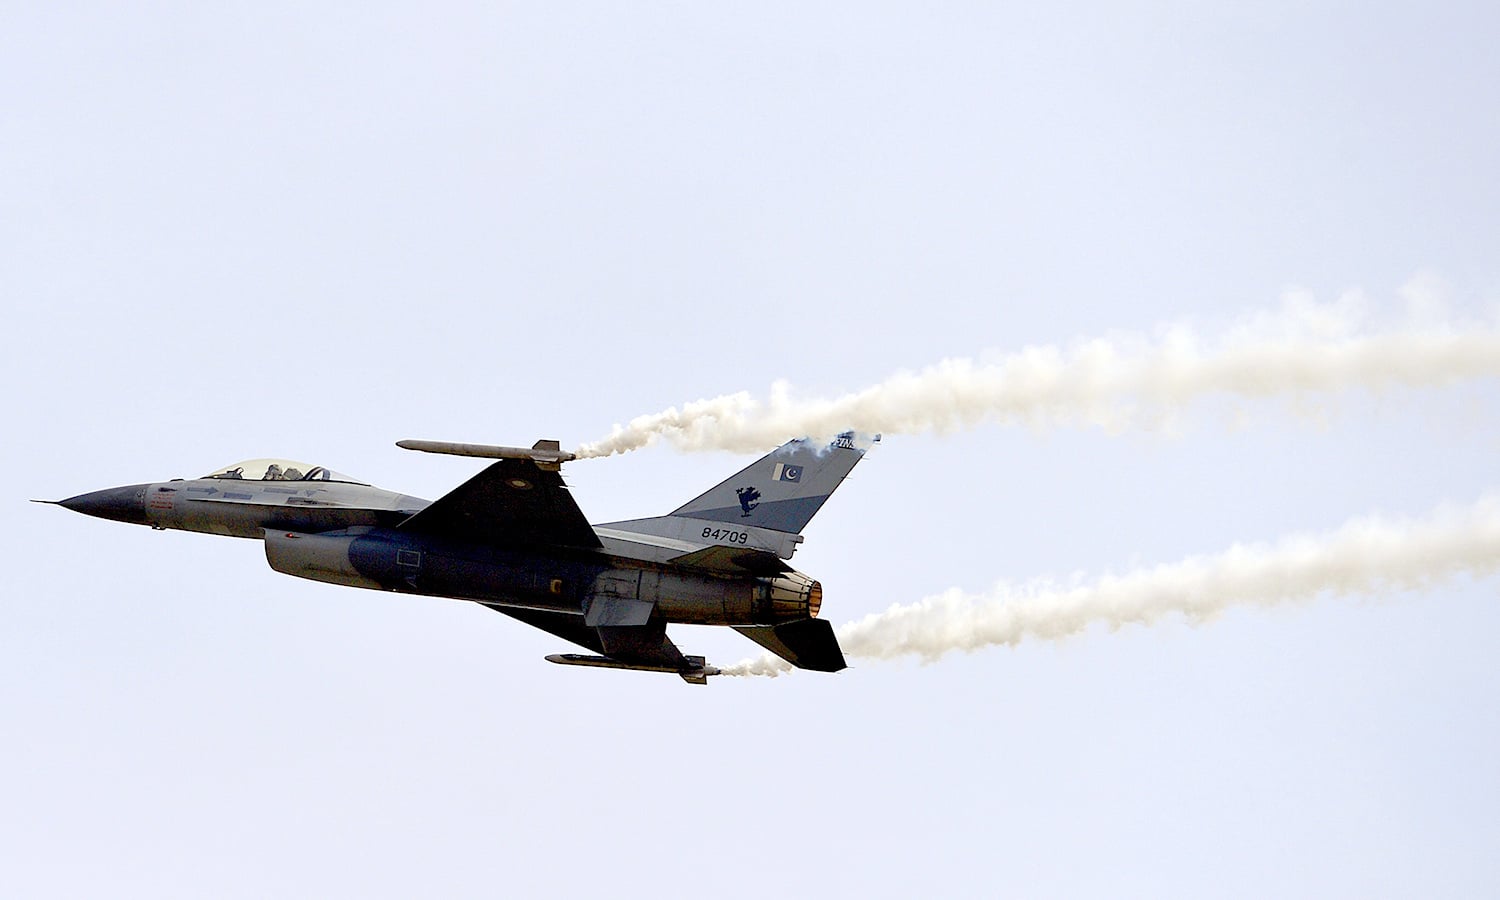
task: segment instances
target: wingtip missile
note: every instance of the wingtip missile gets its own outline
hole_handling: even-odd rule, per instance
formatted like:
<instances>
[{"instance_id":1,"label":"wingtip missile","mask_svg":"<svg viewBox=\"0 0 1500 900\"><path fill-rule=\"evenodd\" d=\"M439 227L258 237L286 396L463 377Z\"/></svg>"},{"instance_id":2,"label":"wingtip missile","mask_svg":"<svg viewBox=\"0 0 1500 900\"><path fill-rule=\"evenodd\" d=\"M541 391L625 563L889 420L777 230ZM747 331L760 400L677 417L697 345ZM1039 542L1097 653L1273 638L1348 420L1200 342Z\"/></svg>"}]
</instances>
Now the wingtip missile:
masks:
<instances>
[{"instance_id":1,"label":"wingtip missile","mask_svg":"<svg viewBox=\"0 0 1500 900\"><path fill-rule=\"evenodd\" d=\"M524 448L451 442L417 440L400 440L395 444L403 449L450 455L496 459L520 459L533 461L539 464L556 466L577 458L576 454L560 450L560 442L553 440L540 440L531 448Z\"/></svg>"},{"instance_id":2,"label":"wingtip missile","mask_svg":"<svg viewBox=\"0 0 1500 900\"><path fill-rule=\"evenodd\" d=\"M699 656L686 656L692 667L687 669L680 669L675 667L628 663L601 656L567 653L549 655L544 658L550 662L563 665L669 673L678 675L691 684L706 684L706 677L723 674L719 668L706 664L704 658Z\"/></svg>"}]
</instances>

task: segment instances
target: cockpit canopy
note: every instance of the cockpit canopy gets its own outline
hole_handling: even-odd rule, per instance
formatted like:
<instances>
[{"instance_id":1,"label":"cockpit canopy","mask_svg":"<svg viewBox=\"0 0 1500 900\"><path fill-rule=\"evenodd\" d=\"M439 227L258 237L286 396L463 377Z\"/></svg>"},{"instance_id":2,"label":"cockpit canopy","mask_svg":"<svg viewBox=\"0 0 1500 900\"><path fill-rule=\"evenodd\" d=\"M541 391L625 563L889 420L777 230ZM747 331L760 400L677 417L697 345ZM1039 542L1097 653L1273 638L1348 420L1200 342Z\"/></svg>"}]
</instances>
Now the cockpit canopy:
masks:
<instances>
[{"instance_id":1,"label":"cockpit canopy","mask_svg":"<svg viewBox=\"0 0 1500 900\"><path fill-rule=\"evenodd\" d=\"M203 477L209 479L261 481L344 482L358 484L365 483L327 468L284 459L255 459L237 463L217 470Z\"/></svg>"}]
</instances>

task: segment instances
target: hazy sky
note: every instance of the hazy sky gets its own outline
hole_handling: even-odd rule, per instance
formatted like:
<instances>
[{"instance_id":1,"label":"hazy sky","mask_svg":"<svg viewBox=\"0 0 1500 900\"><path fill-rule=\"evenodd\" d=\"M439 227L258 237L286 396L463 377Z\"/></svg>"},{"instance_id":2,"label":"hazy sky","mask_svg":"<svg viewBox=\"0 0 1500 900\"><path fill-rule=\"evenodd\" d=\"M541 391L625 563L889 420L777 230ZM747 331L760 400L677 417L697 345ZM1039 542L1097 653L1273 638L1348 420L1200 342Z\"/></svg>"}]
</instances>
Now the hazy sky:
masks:
<instances>
[{"instance_id":1,"label":"hazy sky","mask_svg":"<svg viewBox=\"0 0 1500 900\"><path fill-rule=\"evenodd\" d=\"M798 397L832 397L952 358L984 359L1096 337L1150 342L1176 322L1213 341L1298 295L1329 305L1358 290L1369 327L1492 328L1500 311L1500 16L1491 4L1260 3L1229 10L1168 3L998 4L0 4L0 283L9 325L1 530L8 554L0 660L0 895L33 897L496 896L1479 896L1500 893L1500 609L1497 577L1443 579L1416 591L1228 611L1200 625L1175 618L920 662L861 660L837 676L717 679L698 689L671 677L556 667L541 658L571 647L479 607L302 582L271 572L256 542L136 529L23 502L184 475L263 455L309 460L418 496L437 497L480 466L396 449L399 438L577 446L640 414L787 380ZM810 527L794 564L824 584L824 616L838 624L940 593L1116 575L1340 526L1356 515L1413 516L1500 490L1500 388L1492 377L1439 387L1199 399L1170 418L1121 429L991 422L946 433L888 434ZM576 499L594 522L666 513L751 459L662 445L565 469ZM733 632L676 627L677 644L726 665L758 650Z\"/></svg>"}]
</instances>

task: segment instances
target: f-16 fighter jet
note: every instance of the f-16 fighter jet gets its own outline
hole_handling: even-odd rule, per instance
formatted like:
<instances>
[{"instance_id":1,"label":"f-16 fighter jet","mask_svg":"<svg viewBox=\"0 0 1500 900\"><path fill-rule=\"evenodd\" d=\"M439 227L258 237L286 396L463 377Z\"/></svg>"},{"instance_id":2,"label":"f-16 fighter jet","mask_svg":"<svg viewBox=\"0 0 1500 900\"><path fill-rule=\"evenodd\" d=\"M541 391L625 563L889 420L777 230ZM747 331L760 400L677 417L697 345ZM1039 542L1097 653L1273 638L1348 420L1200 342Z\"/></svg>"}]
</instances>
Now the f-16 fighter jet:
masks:
<instances>
[{"instance_id":1,"label":"f-16 fighter jet","mask_svg":"<svg viewBox=\"0 0 1500 900\"><path fill-rule=\"evenodd\" d=\"M831 625L817 617L823 596L820 583L788 566L804 528L862 457L867 445L846 433L826 447L793 440L665 516L589 525L561 478L561 464L577 458L554 441L540 441L530 449L423 441L398 442L408 449L498 460L452 492L432 502L370 486L323 467L282 460L253 460L222 468L200 478L110 488L56 502L73 511L129 523L263 540L267 562L278 572L335 584L473 601L593 651L547 656L554 663L675 673L695 685L720 672L701 657L683 655L665 633L668 623L726 625L800 668L834 673L846 665Z\"/></svg>"}]
</instances>

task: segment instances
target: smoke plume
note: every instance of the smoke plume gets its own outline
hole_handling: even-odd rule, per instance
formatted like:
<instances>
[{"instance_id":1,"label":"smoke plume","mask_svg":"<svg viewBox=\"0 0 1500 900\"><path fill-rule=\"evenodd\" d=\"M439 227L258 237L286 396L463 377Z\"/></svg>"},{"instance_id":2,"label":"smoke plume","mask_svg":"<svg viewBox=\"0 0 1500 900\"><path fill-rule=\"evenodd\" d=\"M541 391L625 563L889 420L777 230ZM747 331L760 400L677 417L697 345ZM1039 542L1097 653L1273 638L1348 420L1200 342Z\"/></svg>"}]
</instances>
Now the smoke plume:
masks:
<instances>
[{"instance_id":1,"label":"smoke plume","mask_svg":"<svg viewBox=\"0 0 1500 900\"><path fill-rule=\"evenodd\" d=\"M1323 305L1293 294L1278 311L1250 316L1217 340L1206 340L1184 325L1158 329L1153 339L1130 335L1079 341L1069 347L1035 346L986 359L947 359L918 372L897 372L878 384L834 398L798 397L787 382L776 382L763 402L745 391L695 402L617 424L607 438L580 446L579 457L599 457L643 448L665 438L679 449L760 452L797 436L825 440L845 431L892 434L953 431L986 423L1099 426L1113 431L1157 425L1196 400L1216 395L1245 398L1310 397L1358 389L1423 388L1500 375L1500 329L1493 323L1464 327L1444 323L1410 296L1412 313L1401 327L1369 328L1364 303L1357 294Z\"/></svg>"},{"instance_id":2,"label":"smoke plume","mask_svg":"<svg viewBox=\"0 0 1500 900\"><path fill-rule=\"evenodd\" d=\"M1292 537L1271 545L1236 545L1225 552L1067 586L1038 581L1015 586L1001 584L988 593L974 594L955 589L906 605L898 605L836 629L846 654L859 660L914 656L930 662L955 651L971 652L992 646L1012 646L1027 638L1058 640L1102 623L1113 630L1129 624L1149 625L1171 615L1201 623L1234 606L1269 606L1310 601L1321 596L1364 595L1422 588L1462 574L1485 575L1500 569L1500 496L1491 495L1466 508L1444 507L1420 519L1361 518L1323 535ZM775 675L791 670L788 663L769 654L724 668L725 675Z\"/></svg>"}]
</instances>

